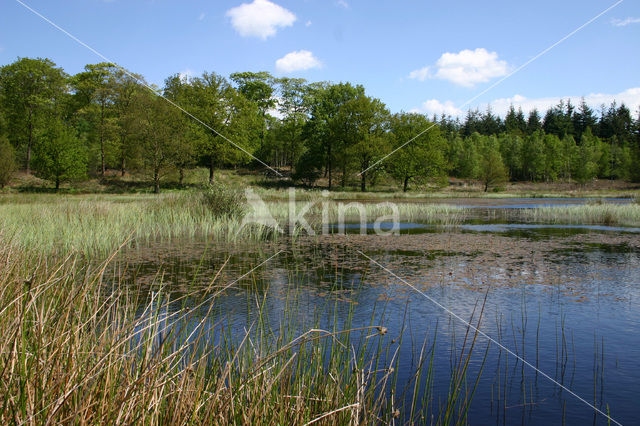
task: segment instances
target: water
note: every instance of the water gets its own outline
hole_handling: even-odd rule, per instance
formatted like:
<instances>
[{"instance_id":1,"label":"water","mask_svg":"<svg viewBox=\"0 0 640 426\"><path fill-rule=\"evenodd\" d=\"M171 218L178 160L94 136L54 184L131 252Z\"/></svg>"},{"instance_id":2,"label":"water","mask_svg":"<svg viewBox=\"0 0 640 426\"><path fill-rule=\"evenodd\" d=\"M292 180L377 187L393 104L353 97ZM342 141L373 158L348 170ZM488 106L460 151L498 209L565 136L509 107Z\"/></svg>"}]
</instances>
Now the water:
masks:
<instances>
[{"instance_id":1,"label":"water","mask_svg":"<svg viewBox=\"0 0 640 426\"><path fill-rule=\"evenodd\" d=\"M221 247L202 241L177 241L170 245L160 244L126 253L137 267L136 274L152 291L160 267L175 299L199 288L206 288L225 261L229 259L219 278L221 286L228 284L279 251L284 252L236 283L216 300L215 310L206 304L199 307L194 322L209 314L209 323L226 322L240 337L255 318L258 307L264 309L275 330L286 308L294 299L300 323L330 329L335 315L344 317L353 309L352 328L380 324L389 330L383 341L394 349L399 346L399 372L395 395L398 400L411 398L416 359L423 344L434 349L434 370L431 412L437 418L439 405L449 392L452 365L457 360L465 338L466 325L397 278L401 278L464 320L476 319L486 296L480 329L552 378L557 384L480 336L471 355L467 378L471 385L480 376L469 412L470 424L585 424L607 424L607 419L560 387L559 382L624 425L640 422L637 404L640 387L640 238L637 228L527 224L489 224L473 223L454 228L413 224L402 225L406 232L394 237L351 234L308 238L251 246ZM194 295L186 303L195 307L203 301ZM367 256L386 267L393 275L368 260ZM184 306L182 302L174 305L176 311ZM351 230L359 232L358 225L350 225Z\"/></svg>"}]
</instances>

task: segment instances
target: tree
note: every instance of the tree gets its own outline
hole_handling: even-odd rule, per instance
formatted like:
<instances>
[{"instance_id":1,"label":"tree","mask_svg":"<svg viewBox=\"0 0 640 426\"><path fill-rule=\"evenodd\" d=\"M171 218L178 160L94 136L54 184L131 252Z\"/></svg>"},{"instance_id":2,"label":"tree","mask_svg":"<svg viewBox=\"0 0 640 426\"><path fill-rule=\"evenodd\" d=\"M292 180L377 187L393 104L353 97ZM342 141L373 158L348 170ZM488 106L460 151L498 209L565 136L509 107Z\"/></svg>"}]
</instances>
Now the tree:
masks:
<instances>
[{"instance_id":1,"label":"tree","mask_svg":"<svg viewBox=\"0 0 640 426\"><path fill-rule=\"evenodd\" d=\"M76 133L75 130L66 125L57 117L50 117L47 129L42 134L34 152L34 168L37 175L43 178L54 182L56 191L62 182L78 179L86 176L87 157L85 146Z\"/></svg>"},{"instance_id":2,"label":"tree","mask_svg":"<svg viewBox=\"0 0 640 426\"><path fill-rule=\"evenodd\" d=\"M116 155L121 176L125 176L129 162L138 156L139 147L135 142L133 138L138 114L134 101L136 94L148 90L143 84L146 84L141 76L131 73L120 68L116 73L115 81L114 102L114 107L117 117L116 121L118 138Z\"/></svg>"},{"instance_id":3,"label":"tree","mask_svg":"<svg viewBox=\"0 0 640 426\"><path fill-rule=\"evenodd\" d=\"M120 69L113 63L101 63L93 65L85 65L85 71L76 75L71 78L71 85L74 91L75 105L80 113L86 116L91 126L92 139L97 140L100 160L100 175L105 176L107 157L107 141L115 132L115 105L117 78Z\"/></svg>"},{"instance_id":4,"label":"tree","mask_svg":"<svg viewBox=\"0 0 640 426\"><path fill-rule=\"evenodd\" d=\"M523 174L526 179L533 181L538 181L543 179L545 175L545 164L546 158L545 154L544 133L541 129L528 137L525 141L523 148L522 156Z\"/></svg>"},{"instance_id":5,"label":"tree","mask_svg":"<svg viewBox=\"0 0 640 426\"><path fill-rule=\"evenodd\" d=\"M479 170L478 171L480 157L479 156L477 140L481 137L479 133L475 132L469 137L460 140L458 144L454 161L454 169L456 172L457 176L466 179L474 179L477 177Z\"/></svg>"},{"instance_id":6,"label":"tree","mask_svg":"<svg viewBox=\"0 0 640 426\"><path fill-rule=\"evenodd\" d=\"M260 130L260 148L263 149L267 123L267 115L270 109L274 108L276 105L274 82L275 80L273 76L267 72L242 72L240 73L234 73L230 75L230 79L236 83L239 92L248 100L256 103L262 119L262 126Z\"/></svg>"},{"instance_id":7,"label":"tree","mask_svg":"<svg viewBox=\"0 0 640 426\"><path fill-rule=\"evenodd\" d=\"M485 114L483 114L480 124L479 132L484 135L496 135L502 131L503 126L500 117L493 115L490 105L488 105Z\"/></svg>"},{"instance_id":8,"label":"tree","mask_svg":"<svg viewBox=\"0 0 640 426\"><path fill-rule=\"evenodd\" d=\"M527 122L526 131L528 135L530 135L542 129L542 125L539 113L535 108L529 112L529 116Z\"/></svg>"},{"instance_id":9,"label":"tree","mask_svg":"<svg viewBox=\"0 0 640 426\"><path fill-rule=\"evenodd\" d=\"M524 115L520 107L516 113L514 106L511 104L509 110L505 118L504 126L507 133L520 135L521 136L525 134L527 129L527 123L525 120Z\"/></svg>"},{"instance_id":10,"label":"tree","mask_svg":"<svg viewBox=\"0 0 640 426\"><path fill-rule=\"evenodd\" d=\"M24 166L28 174L31 170L32 151L37 143L37 136L42 130L46 120L46 115L60 103L60 98L66 93L67 75L49 59L40 59L20 58L15 62L0 68L0 100L9 125L9 138L13 145L21 150Z\"/></svg>"},{"instance_id":11,"label":"tree","mask_svg":"<svg viewBox=\"0 0 640 426\"><path fill-rule=\"evenodd\" d=\"M424 115L409 113L400 113L391 117L390 124L390 131L394 138L394 149L398 149L389 160L389 170L392 176L402 184L403 191L407 192L410 180L417 178L426 179L440 177L445 174L447 165L445 155L445 139L441 136L439 127L429 122ZM406 143L420 133L424 132L417 138L407 144Z\"/></svg>"},{"instance_id":12,"label":"tree","mask_svg":"<svg viewBox=\"0 0 640 426\"><path fill-rule=\"evenodd\" d=\"M543 129L546 134L553 134L561 138L567 135L574 135L572 117L574 108L568 100L566 104L561 100L558 105L552 108L547 111L544 118Z\"/></svg>"},{"instance_id":13,"label":"tree","mask_svg":"<svg viewBox=\"0 0 640 426\"><path fill-rule=\"evenodd\" d=\"M181 113L174 115L175 125L179 130L174 135L174 141L175 151L172 158L173 164L178 171L179 175L179 184L183 185L185 170L194 167L196 163L198 146L202 146L206 137L205 128L186 114ZM184 107L189 107L189 101L190 89L188 77L182 77L178 73L166 79L163 94L168 99L175 103Z\"/></svg>"},{"instance_id":14,"label":"tree","mask_svg":"<svg viewBox=\"0 0 640 426\"><path fill-rule=\"evenodd\" d=\"M291 176L294 180L303 182L307 187L313 187L322 174L322 152L316 146L310 148L302 154L295 167L295 173Z\"/></svg>"},{"instance_id":15,"label":"tree","mask_svg":"<svg viewBox=\"0 0 640 426\"><path fill-rule=\"evenodd\" d=\"M524 142L522 137L518 136L518 134L507 133L500 135L499 140L500 152L504 163L507 168L512 180L523 179L523 173L522 154Z\"/></svg>"},{"instance_id":16,"label":"tree","mask_svg":"<svg viewBox=\"0 0 640 426\"><path fill-rule=\"evenodd\" d=\"M504 164L499 151L493 147L487 147L482 154L479 167L479 177L484 186L484 191L487 192L488 188L506 182L508 179L508 171Z\"/></svg>"},{"instance_id":17,"label":"tree","mask_svg":"<svg viewBox=\"0 0 640 426\"><path fill-rule=\"evenodd\" d=\"M575 148L575 154L573 157L573 176L576 181L581 184L584 184L592 180L597 177L598 169L598 163L601 153L598 148L600 142L598 138L593 135L590 129L587 129L583 135L581 146Z\"/></svg>"},{"instance_id":18,"label":"tree","mask_svg":"<svg viewBox=\"0 0 640 426\"><path fill-rule=\"evenodd\" d=\"M338 149L342 144L339 138L343 135L342 130L335 120L341 107L347 102L365 94L363 86L353 86L348 83L340 83L313 89L313 96L310 105L310 118L305 125L303 132L303 137L309 149L322 154L313 157L320 162L319 166L324 168L328 183L329 191L333 185L333 173Z\"/></svg>"},{"instance_id":19,"label":"tree","mask_svg":"<svg viewBox=\"0 0 640 426\"><path fill-rule=\"evenodd\" d=\"M597 121L592 109L587 105L585 100L583 97L579 106L578 107L578 111L574 113L572 118L573 126L577 140L580 141L583 133L585 132L587 128L596 129Z\"/></svg>"},{"instance_id":20,"label":"tree","mask_svg":"<svg viewBox=\"0 0 640 426\"><path fill-rule=\"evenodd\" d=\"M188 111L208 126L203 138L199 141L198 152L202 163L209 167L209 181L213 184L215 168L224 165L237 165L247 163L253 158L249 155L257 149L258 133L261 126L257 123L259 116L257 106L246 98L228 83L226 79L218 74L206 72L200 77L190 79L186 88L185 102L184 106Z\"/></svg>"},{"instance_id":21,"label":"tree","mask_svg":"<svg viewBox=\"0 0 640 426\"><path fill-rule=\"evenodd\" d=\"M544 135L543 141L544 145L544 181L553 181L557 180L562 171L564 160L561 140L555 135L551 134ZM567 135L564 137L572 137Z\"/></svg>"},{"instance_id":22,"label":"tree","mask_svg":"<svg viewBox=\"0 0 640 426\"><path fill-rule=\"evenodd\" d=\"M366 189L366 178L377 171L369 169L377 159L382 157L386 153L388 139L385 134L385 125L389 114L384 104L379 100L364 96L358 96L341 106L332 123L332 132L337 135L342 144L338 153L341 158L342 168L342 187L346 186L347 178L347 172L351 162L360 170L360 185L363 193Z\"/></svg>"},{"instance_id":23,"label":"tree","mask_svg":"<svg viewBox=\"0 0 640 426\"><path fill-rule=\"evenodd\" d=\"M282 134L286 141L288 156L288 164L292 169L297 161L302 151L303 145L302 131L304 125L308 118L309 106L309 94L310 90L306 80L297 78L282 78L277 80L279 87L279 92L280 98L278 104L279 113L283 116L282 121Z\"/></svg>"},{"instance_id":24,"label":"tree","mask_svg":"<svg viewBox=\"0 0 640 426\"><path fill-rule=\"evenodd\" d=\"M181 112L173 107L163 99L148 92L142 92L137 94L135 99L140 113L138 124L138 133L141 140L143 159L146 169L150 171L152 175L154 193L160 193L160 181L163 173L173 163L181 148L179 141L181 131Z\"/></svg>"},{"instance_id":25,"label":"tree","mask_svg":"<svg viewBox=\"0 0 640 426\"><path fill-rule=\"evenodd\" d=\"M9 182L16 168L15 161L15 154L13 146L9 142L5 136L0 136L0 188L4 188Z\"/></svg>"}]
</instances>

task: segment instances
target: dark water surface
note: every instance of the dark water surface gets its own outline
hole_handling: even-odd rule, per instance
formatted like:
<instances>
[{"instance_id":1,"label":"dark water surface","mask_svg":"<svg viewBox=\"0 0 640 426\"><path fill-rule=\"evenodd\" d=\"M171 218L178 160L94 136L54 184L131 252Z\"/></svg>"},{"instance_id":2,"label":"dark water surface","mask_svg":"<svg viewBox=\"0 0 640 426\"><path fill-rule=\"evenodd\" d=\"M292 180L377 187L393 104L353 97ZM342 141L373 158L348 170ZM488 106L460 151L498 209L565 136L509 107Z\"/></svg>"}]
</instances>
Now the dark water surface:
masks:
<instances>
[{"instance_id":1,"label":"dark water surface","mask_svg":"<svg viewBox=\"0 0 640 426\"><path fill-rule=\"evenodd\" d=\"M423 343L433 348L433 380L429 411L435 418L449 391L451 372L463 345L467 326L396 277L400 278L467 321L476 310L475 321L486 296L481 330L622 424L640 424L640 230L610 227L474 223L455 228L407 224L402 235L390 237L352 234L302 238L293 241L226 247L203 241L181 241L135 249L127 254L140 281L147 282L150 290L158 285L158 269L164 271L164 282L176 297L208 285L227 259L219 278L220 285L227 285L280 250L284 251L224 292L211 312L206 304L197 308L200 316L211 315L210 322L222 321L230 325L241 337L256 315L259 307L265 311L275 330L285 311L293 305L301 323L331 329L336 317L353 314L351 328L379 324L389 329L384 341L398 351L399 367L395 398L411 398L417 358ZM484 338L478 337L467 374L469 387L480 376L469 412L469 424L607 424L606 418L556 384ZM188 298L187 305L196 306L203 301L195 296ZM374 259L394 274L389 273L366 258ZM176 303L175 309L183 309L183 303Z\"/></svg>"}]
</instances>

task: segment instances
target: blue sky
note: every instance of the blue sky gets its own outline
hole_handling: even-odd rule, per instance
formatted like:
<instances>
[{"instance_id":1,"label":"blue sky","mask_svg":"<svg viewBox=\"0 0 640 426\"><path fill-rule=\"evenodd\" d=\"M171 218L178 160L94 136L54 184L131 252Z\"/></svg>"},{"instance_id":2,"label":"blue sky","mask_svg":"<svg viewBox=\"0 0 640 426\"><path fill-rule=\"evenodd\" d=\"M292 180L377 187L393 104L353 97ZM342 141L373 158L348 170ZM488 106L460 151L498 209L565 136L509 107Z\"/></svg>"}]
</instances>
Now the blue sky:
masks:
<instances>
[{"instance_id":1,"label":"blue sky","mask_svg":"<svg viewBox=\"0 0 640 426\"><path fill-rule=\"evenodd\" d=\"M457 107L488 87L614 3L600 0L519 2L513 1L323 0L180 0L71 0L67 1L23 0L27 4L120 65L145 76L150 83L161 84L166 77L176 72L198 74L206 70L226 75L238 71L269 71L278 76L302 77L312 81L347 81L363 84L370 95L381 98L392 111L457 112ZM640 1L625 1L472 103L483 110L490 101L497 112L503 112L511 102L526 109L554 104L559 97L586 97L593 106L615 98L628 104L636 111L640 102ZM0 65L22 57L48 57L71 74L81 71L85 64L102 60L13 0L0 1Z\"/></svg>"}]
</instances>

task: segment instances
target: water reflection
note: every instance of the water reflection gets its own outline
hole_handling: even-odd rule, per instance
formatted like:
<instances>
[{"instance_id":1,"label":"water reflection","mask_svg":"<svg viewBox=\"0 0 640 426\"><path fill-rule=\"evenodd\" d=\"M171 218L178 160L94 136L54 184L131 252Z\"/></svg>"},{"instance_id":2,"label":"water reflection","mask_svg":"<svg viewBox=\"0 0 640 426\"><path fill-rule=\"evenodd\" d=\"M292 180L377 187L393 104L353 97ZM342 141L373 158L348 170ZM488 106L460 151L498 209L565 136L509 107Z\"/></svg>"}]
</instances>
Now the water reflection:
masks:
<instances>
[{"instance_id":1,"label":"water reflection","mask_svg":"<svg viewBox=\"0 0 640 426\"><path fill-rule=\"evenodd\" d=\"M451 372L455 367L467 328L423 297L358 254L359 249L464 318L471 318L487 295L481 329L506 346L623 423L637 421L636 397L640 391L640 310L637 303L640 295L640 240L634 231L619 234L615 229L561 227L569 232L549 233L544 240L507 235L509 231L544 232L555 227L526 225L494 227L479 233L478 225L468 225L455 229L431 228L432 232L377 239L374 235L337 235L252 246L217 247L206 241L176 241L168 247L162 243L123 254L131 262L129 277L145 284L146 300L164 285L173 301L167 314L191 308L193 324L204 319L213 345L221 339L213 325L227 323L240 337L261 312L266 312L270 328L277 330L286 312L296 311L300 330L312 325L330 329L337 319L349 316L353 328L382 323L389 331L389 345L397 345L400 368L396 387L398 399L411 399L418 356L422 346L433 347L432 412L437 419L441 399L449 393ZM468 416L474 423L531 424L568 422L605 424L607 419L597 416L588 407L494 345L479 340L470 360L468 379L472 382L482 371ZM214 305L202 303L212 291L223 288L279 250L285 252L224 291L215 300Z\"/></svg>"}]
</instances>

